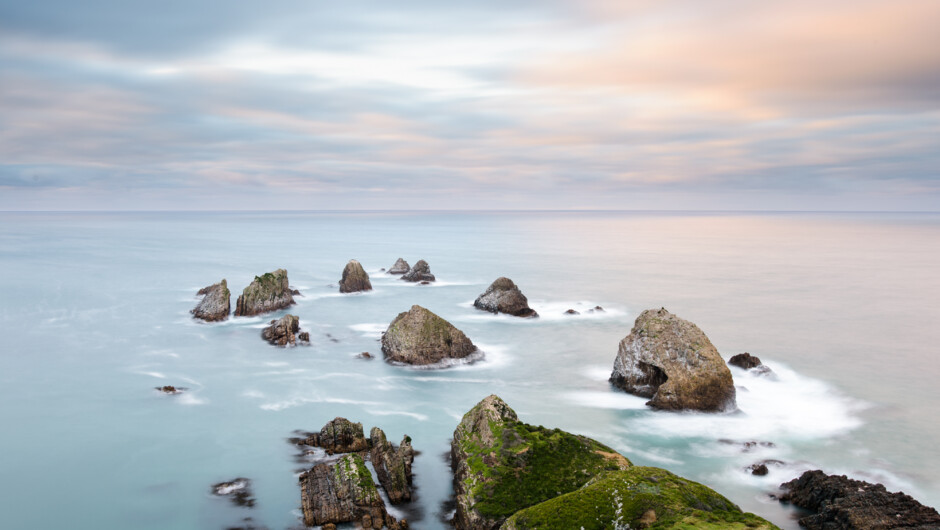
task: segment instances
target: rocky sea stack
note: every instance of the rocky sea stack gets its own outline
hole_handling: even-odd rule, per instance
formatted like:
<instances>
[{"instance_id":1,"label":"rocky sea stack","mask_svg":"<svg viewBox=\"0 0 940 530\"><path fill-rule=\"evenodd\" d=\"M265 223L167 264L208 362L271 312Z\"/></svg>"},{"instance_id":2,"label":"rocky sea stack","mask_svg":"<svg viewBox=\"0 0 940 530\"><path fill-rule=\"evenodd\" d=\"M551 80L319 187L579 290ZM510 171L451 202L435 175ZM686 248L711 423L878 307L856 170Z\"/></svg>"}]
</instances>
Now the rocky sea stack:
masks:
<instances>
[{"instance_id":1,"label":"rocky sea stack","mask_svg":"<svg viewBox=\"0 0 940 530\"><path fill-rule=\"evenodd\" d=\"M413 305L409 311L401 313L391 322L381 340L383 353L387 361L415 365L431 365L455 359L463 359L476 353L477 349L464 333L436 314L418 305Z\"/></svg>"},{"instance_id":2,"label":"rocky sea stack","mask_svg":"<svg viewBox=\"0 0 940 530\"><path fill-rule=\"evenodd\" d=\"M522 317L538 317L538 313L528 306L527 299L510 278L500 277L491 284L473 303L476 308L494 313L502 313Z\"/></svg>"},{"instance_id":3,"label":"rocky sea stack","mask_svg":"<svg viewBox=\"0 0 940 530\"><path fill-rule=\"evenodd\" d=\"M399 504L412 501L412 464L414 460L415 453L411 445L411 437L405 436L398 447L387 441L385 433L378 427L373 427L370 432L370 458L378 479L389 498L391 504Z\"/></svg>"},{"instance_id":4,"label":"rocky sea stack","mask_svg":"<svg viewBox=\"0 0 940 530\"><path fill-rule=\"evenodd\" d=\"M301 503L305 526L316 526L352 522L359 522L363 528L382 528L386 514L384 503L375 485L371 474L361 456L354 453L345 455L334 463L320 463L298 477L301 484Z\"/></svg>"},{"instance_id":5,"label":"rocky sea stack","mask_svg":"<svg viewBox=\"0 0 940 530\"><path fill-rule=\"evenodd\" d=\"M297 444L323 448L329 454L366 451L369 447L369 441L365 438L362 423L354 422L342 417L336 417L324 425L318 433L306 433L306 438L299 440Z\"/></svg>"},{"instance_id":6,"label":"rocky sea stack","mask_svg":"<svg viewBox=\"0 0 940 530\"><path fill-rule=\"evenodd\" d=\"M297 341L305 342L309 342L309 334L299 332L299 317L288 314L276 320L272 320L269 326L263 329L261 334L263 339L274 345L283 347L296 345Z\"/></svg>"},{"instance_id":7,"label":"rocky sea stack","mask_svg":"<svg viewBox=\"0 0 940 530\"><path fill-rule=\"evenodd\" d=\"M372 286L368 275L360 263L356 260L350 260L345 267L342 273L342 277L339 283L339 289L341 293L349 293L365 291L372 291Z\"/></svg>"},{"instance_id":8,"label":"rocky sea stack","mask_svg":"<svg viewBox=\"0 0 940 530\"><path fill-rule=\"evenodd\" d=\"M404 274L408 272L410 268L409 264L402 258L398 258L398 259L391 268L389 268L387 272L388 274L399 275Z\"/></svg>"},{"instance_id":9,"label":"rocky sea stack","mask_svg":"<svg viewBox=\"0 0 940 530\"><path fill-rule=\"evenodd\" d=\"M646 310L638 317L630 334L621 341L610 380L615 386L635 395L651 398L646 405L663 410L689 410L709 412L731 411L736 409L735 390L731 373L724 361L707 337L696 325L670 313L664 309Z\"/></svg>"},{"instance_id":10,"label":"rocky sea stack","mask_svg":"<svg viewBox=\"0 0 940 530\"><path fill-rule=\"evenodd\" d=\"M419 260L415 265L410 268L400 279L411 282L431 282L435 281L435 276L430 271L428 263L424 260Z\"/></svg>"},{"instance_id":11,"label":"rocky sea stack","mask_svg":"<svg viewBox=\"0 0 940 530\"><path fill-rule=\"evenodd\" d=\"M196 292L198 296L204 296L201 300L191 312L194 317L210 322L226 320L230 312L230 302L231 294L227 286L226 280L222 279L220 283L205 287Z\"/></svg>"},{"instance_id":12,"label":"rocky sea stack","mask_svg":"<svg viewBox=\"0 0 940 530\"><path fill-rule=\"evenodd\" d=\"M278 268L278 270L255 277L251 284L244 289L243 294L238 297L235 312L235 316L251 316L286 308L295 303L293 299L286 270Z\"/></svg>"}]
</instances>

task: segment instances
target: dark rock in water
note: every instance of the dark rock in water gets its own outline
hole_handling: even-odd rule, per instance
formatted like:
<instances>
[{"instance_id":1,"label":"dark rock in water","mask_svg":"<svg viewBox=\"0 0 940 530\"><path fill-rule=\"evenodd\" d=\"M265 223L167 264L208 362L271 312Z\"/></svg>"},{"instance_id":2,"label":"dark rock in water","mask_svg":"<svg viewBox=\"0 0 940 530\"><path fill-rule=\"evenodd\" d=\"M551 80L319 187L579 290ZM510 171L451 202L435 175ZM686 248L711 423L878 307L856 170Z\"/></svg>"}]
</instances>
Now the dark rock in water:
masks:
<instances>
[{"instance_id":1,"label":"dark rock in water","mask_svg":"<svg viewBox=\"0 0 940 530\"><path fill-rule=\"evenodd\" d=\"M387 271L390 274L394 274L398 275L407 273L410 268L409 264L404 260L402 258L398 258L394 265Z\"/></svg>"},{"instance_id":2,"label":"dark rock in water","mask_svg":"<svg viewBox=\"0 0 940 530\"><path fill-rule=\"evenodd\" d=\"M250 479L244 478L237 478L231 481L218 483L212 486L212 492L214 495L228 497L236 506L250 507L254 507L255 501L252 495Z\"/></svg>"},{"instance_id":3,"label":"dark rock in water","mask_svg":"<svg viewBox=\"0 0 940 530\"><path fill-rule=\"evenodd\" d=\"M177 387L170 385L166 385L162 387L155 387L155 389L161 392L168 394L175 395L181 393L189 389L182 387Z\"/></svg>"},{"instance_id":4,"label":"dark rock in water","mask_svg":"<svg viewBox=\"0 0 940 530\"><path fill-rule=\"evenodd\" d=\"M333 464L321 463L299 476L301 487L301 504L305 526L316 526L363 521L364 517L368 516L369 527L373 526L372 520L384 522L387 515L384 504L362 457L357 454L345 455Z\"/></svg>"},{"instance_id":5,"label":"dark rock in water","mask_svg":"<svg viewBox=\"0 0 940 530\"><path fill-rule=\"evenodd\" d=\"M600 312L605 312L604 308L598 305L593 308L593 311Z\"/></svg>"},{"instance_id":6,"label":"dark rock in water","mask_svg":"<svg viewBox=\"0 0 940 530\"><path fill-rule=\"evenodd\" d=\"M494 313L503 313L515 316L526 317L538 317L537 313L528 306L527 299L510 278L500 277L491 284L474 302L474 307Z\"/></svg>"},{"instance_id":7,"label":"dark rock in water","mask_svg":"<svg viewBox=\"0 0 940 530\"><path fill-rule=\"evenodd\" d=\"M263 329L261 335L263 339L274 345L283 347L296 345L296 335L299 331L299 317L288 314L276 320L272 320L269 326Z\"/></svg>"},{"instance_id":8,"label":"dark rock in water","mask_svg":"<svg viewBox=\"0 0 940 530\"><path fill-rule=\"evenodd\" d=\"M292 288L290 290L292 296L302 296L299 290Z\"/></svg>"},{"instance_id":9,"label":"dark rock in water","mask_svg":"<svg viewBox=\"0 0 940 530\"><path fill-rule=\"evenodd\" d=\"M370 442L371 446L370 457L380 483L385 490L392 505L411 501L412 466L414 455L410 437L405 436L397 448L387 440L384 432L379 427L373 427L370 432Z\"/></svg>"},{"instance_id":10,"label":"dark rock in water","mask_svg":"<svg viewBox=\"0 0 940 530\"><path fill-rule=\"evenodd\" d=\"M310 341L310 337L309 332L301 332L297 334L297 340L307 345L309 345Z\"/></svg>"},{"instance_id":11,"label":"dark rock in water","mask_svg":"<svg viewBox=\"0 0 940 530\"><path fill-rule=\"evenodd\" d=\"M360 263L356 260L350 260L345 267L342 273L342 277L339 283L339 291L342 293L348 293L366 291L372 290L372 286L368 275L365 271Z\"/></svg>"},{"instance_id":12,"label":"dark rock in water","mask_svg":"<svg viewBox=\"0 0 940 530\"><path fill-rule=\"evenodd\" d=\"M381 269L380 267L380 272L386 272L386 270L383 266Z\"/></svg>"},{"instance_id":13,"label":"dark rock in water","mask_svg":"<svg viewBox=\"0 0 940 530\"><path fill-rule=\"evenodd\" d=\"M777 446L773 442L765 441L749 441L739 442L734 440L722 438L718 440L718 442L726 445L736 445L740 447L742 452L746 453L760 447L767 448L772 448Z\"/></svg>"},{"instance_id":14,"label":"dark rock in water","mask_svg":"<svg viewBox=\"0 0 940 530\"><path fill-rule=\"evenodd\" d=\"M325 424L319 433L309 433L305 439L297 442L298 444L324 448L328 454L356 452L368 450L368 441L364 435L362 424L352 422L345 418L337 417Z\"/></svg>"},{"instance_id":15,"label":"dark rock in water","mask_svg":"<svg viewBox=\"0 0 940 530\"><path fill-rule=\"evenodd\" d=\"M635 395L652 398L646 405L663 410L695 410L709 413L736 410L735 389L731 373L724 361L707 337L696 325L661 309L644 311L637 319L631 333L621 341L610 380L613 385Z\"/></svg>"},{"instance_id":16,"label":"dark rock in water","mask_svg":"<svg viewBox=\"0 0 940 530\"><path fill-rule=\"evenodd\" d=\"M744 352L733 356L729 359L728 364L734 366L747 370L752 371L757 374L768 375L773 373L771 369L762 363L759 358L748 353Z\"/></svg>"},{"instance_id":17,"label":"dark rock in water","mask_svg":"<svg viewBox=\"0 0 940 530\"><path fill-rule=\"evenodd\" d=\"M752 475L764 476L769 473L769 469L767 468L766 464L755 464L750 467Z\"/></svg>"},{"instance_id":18,"label":"dark rock in water","mask_svg":"<svg viewBox=\"0 0 940 530\"><path fill-rule=\"evenodd\" d=\"M196 295L204 297L190 313L195 317L210 322L226 320L230 312L230 301L231 295L225 279L222 279L220 283L205 287L199 290Z\"/></svg>"},{"instance_id":19,"label":"dark rock in water","mask_svg":"<svg viewBox=\"0 0 940 530\"><path fill-rule=\"evenodd\" d=\"M243 294L238 297L235 312L235 316L251 316L286 308L295 303L290 290L287 270L279 269L271 273L266 273L260 276L256 276L250 285L243 290Z\"/></svg>"},{"instance_id":20,"label":"dark rock in water","mask_svg":"<svg viewBox=\"0 0 940 530\"><path fill-rule=\"evenodd\" d=\"M392 321L381 340L383 353L387 361L416 365L429 365L452 359L462 359L476 353L477 349L466 335L441 317L418 305L414 305L409 311L401 313Z\"/></svg>"},{"instance_id":21,"label":"dark rock in water","mask_svg":"<svg viewBox=\"0 0 940 530\"><path fill-rule=\"evenodd\" d=\"M240 526L226 527L226 530L269 530L269 528L263 525L261 526L255 526L254 521L251 517L247 517L242 519Z\"/></svg>"},{"instance_id":22,"label":"dark rock in water","mask_svg":"<svg viewBox=\"0 0 940 530\"><path fill-rule=\"evenodd\" d=\"M402 275L401 279L410 282L421 282L426 281L431 282L435 281L435 276L430 271L429 264L424 260L419 260L415 265L410 268L407 272Z\"/></svg>"},{"instance_id":23,"label":"dark rock in water","mask_svg":"<svg viewBox=\"0 0 940 530\"><path fill-rule=\"evenodd\" d=\"M564 314L573 315L577 315L581 314L577 311L573 309L567 309Z\"/></svg>"},{"instance_id":24,"label":"dark rock in water","mask_svg":"<svg viewBox=\"0 0 940 530\"><path fill-rule=\"evenodd\" d=\"M780 485L787 492L779 499L816 513L799 519L800 525L813 530L866 529L891 529L898 528L923 530L940 528L940 514L933 508L923 505L903 492L891 493L882 485L851 479L844 476L827 475L819 470L805 472L798 478Z\"/></svg>"},{"instance_id":25,"label":"dark rock in water","mask_svg":"<svg viewBox=\"0 0 940 530\"><path fill-rule=\"evenodd\" d=\"M356 356L357 358L362 359L369 360L373 359L373 356L368 352L362 352Z\"/></svg>"},{"instance_id":26,"label":"dark rock in water","mask_svg":"<svg viewBox=\"0 0 940 530\"><path fill-rule=\"evenodd\" d=\"M424 281L419 282L419 285L430 285L431 282L426 280Z\"/></svg>"}]
</instances>

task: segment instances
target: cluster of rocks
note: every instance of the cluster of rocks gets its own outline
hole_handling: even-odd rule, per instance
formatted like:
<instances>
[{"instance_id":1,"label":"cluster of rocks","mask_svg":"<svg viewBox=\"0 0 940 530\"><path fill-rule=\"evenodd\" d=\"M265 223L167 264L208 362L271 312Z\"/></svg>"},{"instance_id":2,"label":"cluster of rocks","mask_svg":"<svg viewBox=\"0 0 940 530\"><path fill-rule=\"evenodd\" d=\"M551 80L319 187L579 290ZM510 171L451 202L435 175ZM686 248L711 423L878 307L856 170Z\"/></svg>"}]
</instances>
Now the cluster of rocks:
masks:
<instances>
[{"instance_id":1,"label":"cluster of rocks","mask_svg":"<svg viewBox=\"0 0 940 530\"><path fill-rule=\"evenodd\" d=\"M364 435L362 424L338 417L328 422L318 433L307 433L305 437L292 440L297 444L323 448L330 455L343 454L338 460L320 462L299 476L304 525L327 528L331 525L355 522L365 529L386 527L393 530L408 529L408 521L397 519L388 513L366 462L370 460L381 486L393 505L412 501L412 465L415 453L411 445L411 438L406 435L397 447L388 441L384 432L378 427L372 427L368 440Z\"/></svg>"},{"instance_id":2,"label":"cluster of rocks","mask_svg":"<svg viewBox=\"0 0 940 530\"><path fill-rule=\"evenodd\" d=\"M293 294L300 294L295 290L290 288L286 269L280 269L255 277L251 283L236 300L235 316L251 316L286 308L295 303L293 299ZM223 279L218 283L202 288L197 292L197 296L203 297L191 312L194 317L208 322L222 321L228 318L231 308L230 304L231 294L227 286L227 281Z\"/></svg>"},{"instance_id":3,"label":"cluster of rocks","mask_svg":"<svg viewBox=\"0 0 940 530\"><path fill-rule=\"evenodd\" d=\"M430 272L430 268L427 262L422 259L417 262L406 271L402 275L400 279L405 281L425 284L436 281L435 276ZM395 265L399 265L397 261ZM392 269L396 269L394 265Z\"/></svg>"}]
</instances>

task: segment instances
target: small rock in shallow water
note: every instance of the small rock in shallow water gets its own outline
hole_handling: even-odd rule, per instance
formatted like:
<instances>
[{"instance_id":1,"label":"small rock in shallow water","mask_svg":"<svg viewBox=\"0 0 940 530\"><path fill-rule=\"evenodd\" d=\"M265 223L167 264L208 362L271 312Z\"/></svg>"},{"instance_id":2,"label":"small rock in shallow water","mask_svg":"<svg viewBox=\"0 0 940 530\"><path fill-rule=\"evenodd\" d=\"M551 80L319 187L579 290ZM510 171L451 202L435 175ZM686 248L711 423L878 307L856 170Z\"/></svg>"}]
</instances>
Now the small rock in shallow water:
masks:
<instances>
[{"instance_id":1,"label":"small rock in shallow water","mask_svg":"<svg viewBox=\"0 0 940 530\"><path fill-rule=\"evenodd\" d=\"M769 470L765 464L755 464L750 467L752 475L763 476L768 474Z\"/></svg>"},{"instance_id":2,"label":"small rock in shallow water","mask_svg":"<svg viewBox=\"0 0 940 530\"><path fill-rule=\"evenodd\" d=\"M170 385L166 385L162 387L155 387L155 389L161 392L168 394L173 394L173 395L182 393L184 391L188 389L184 387L177 387Z\"/></svg>"},{"instance_id":3,"label":"small rock in shallow water","mask_svg":"<svg viewBox=\"0 0 940 530\"><path fill-rule=\"evenodd\" d=\"M577 315L581 314L577 311L573 309L569 309L565 311L565 314L572 315Z\"/></svg>"},{"instance_id":4,"label":"small rock in shallow water","mask_svg":"<svg viewBox=\"0 0 940 530\"><path fill-rule=\"evenodd\" d=\"M228 497L236 506L253 507L256 502L252 495L250 479L244 478L237 478L231 481L218 483L212 486L212 491L214 495Z\"/></svg>"},{"instance_id":5,"label":"small rock in shallow water","mask_svg":"<svg viewBox=\"0 0 940 530\"><path fill-rule=\"evenodd\" d=\"M373 357L369 352L362 352L356 356L357 358L362 359L370 360L374 358Z\"/></svg>"}]
</instances>

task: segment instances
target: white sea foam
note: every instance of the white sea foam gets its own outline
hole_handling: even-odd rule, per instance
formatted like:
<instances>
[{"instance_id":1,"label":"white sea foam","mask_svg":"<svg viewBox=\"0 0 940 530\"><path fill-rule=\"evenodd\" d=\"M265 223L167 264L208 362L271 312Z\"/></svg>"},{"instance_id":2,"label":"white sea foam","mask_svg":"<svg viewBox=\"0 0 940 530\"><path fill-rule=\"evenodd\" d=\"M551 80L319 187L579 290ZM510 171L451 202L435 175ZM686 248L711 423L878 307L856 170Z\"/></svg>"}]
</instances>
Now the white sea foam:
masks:
<instances>
[{"instance_id":1,"label":"white sea foam","mask_svg":"<svg viewBox=\"0 0 940 530\"><path fill-rule=\"evenodd\" d=\"M176 402L180 404L189 406L206 404L209 401L194 394L189 392L184 392L177 396Z\"/></svg>"},{"instance_id":2,"label":"white sea foam","mask_svg":"<svg viewBox=\"0 0 940 530\"><path fill-rule=\"evenodd\" d=\"M646 409L645 403L648 399L620 392L586 391L576 391L563 394L566 399L577 404L588 407L623 410L634 409Z\"/></svg>"},{"instance_id":3,"label":"white sea foam","mask_svg":"<svg viewBox=\"0 0 940 530\"><path fill-rule=\"evenodd\" d=\"M388 324L382 323L362 323L358 324L354 324L349 326L350 329L360 333L365 337L372 338L381 338L382 334L388 329Z\"/></svg>"},{"instance_id":4,"label":"white sea foam","mask_svg":"<svg viewBox=\"0 0 940 530\"><path fill-rule=\"evenodd\" d=\"M581 370L581 373L590 380L599 381L606 381L610 378L612 370L609 365L595 365L591 366L588 366Z\"/></svg>"},{"instance_id":5,"label":"white sea foam","mask_svg":"<svg viewBox=\"0 0 940 530\"><path fill-rule=\"evenodd\" d=\"M538 312L539 318L534 320L545 322L574 322L586 320L601 320L620 319L628 315L627 311L621 308L593 301L582 300L578 301L558 301L530 300L530 307ZM575 315L566 313L570 308L580 313ZM593 309L599 305L603 307L603 311Z\"/></svg>"},{"instance_id":6,"label":"white sea foam","mask_svg":"<svg viewBox=\"0 0 940 530\"><path fill-rule=\"evenodd\" d=\"M340 398L308 396L300 396L289 399L270 403L261 404L260 408L264 410L278 411L310 403L324 403L354 405L367 406L378 406L382 404L378 402L354 400Z\"/></svg>"},{"instance_id":7,"label":"white sea foam","mask_svg":"<svg viewBox=\"0 0 940 530\"><path fill-rule=\"evenodd\" d=\"M246 390L241 395L245 397L257 399L261 399L265 398L265 394L263 392L256 390Z\"/></svg>"},{"instance_id":8,"label":"white sea foam","mask_svg":"<svg viewBox=\"0 0 940 530\"><path fill-rule=\"evenodd\" d=\"M426 421L430 418L426 415L418 413L403 411L369 410L370 414L381 416L405 416L414 418L420 421Z\"/></svg>"}]
</instances>

